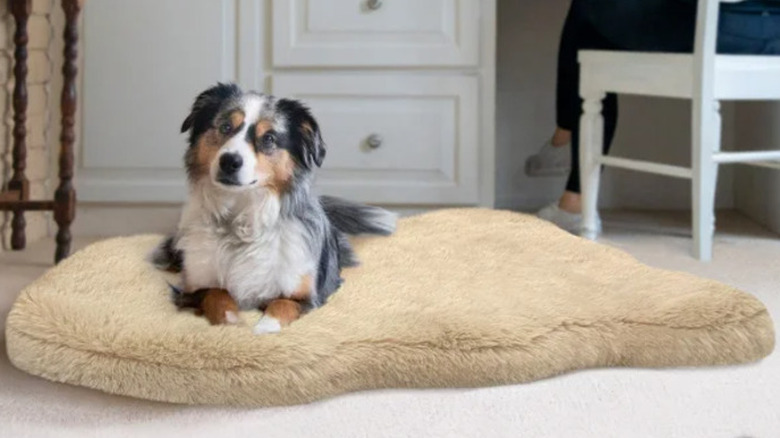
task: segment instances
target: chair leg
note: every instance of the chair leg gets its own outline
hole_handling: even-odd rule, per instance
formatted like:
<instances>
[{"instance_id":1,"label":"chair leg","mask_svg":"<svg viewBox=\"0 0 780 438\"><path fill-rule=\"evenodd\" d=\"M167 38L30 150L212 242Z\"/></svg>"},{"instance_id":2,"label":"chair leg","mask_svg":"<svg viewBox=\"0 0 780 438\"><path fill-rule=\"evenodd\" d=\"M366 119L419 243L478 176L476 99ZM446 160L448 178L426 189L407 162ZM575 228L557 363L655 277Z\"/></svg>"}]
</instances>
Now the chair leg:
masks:
<instances>
[{"instance_id":1,"label":"chair leg","mask_svg":"<svg viewBox=\"0 0 780 438\"><path fill-rule=\"evenodd\" d=\"M75 117L77 102L76 85L78 61L78 18L81 8L81 2L77 0L62 0L62 6L66 19L64 34L64 64L62 70L64 78L63 88L61 96L62 130L60 138L61 146L59 161L59 171L60 183L55 192L55 201L54 214L58 229L56 237L55 263L58 263L70 254L72 236L70 229L71 224L75 217L76 195L72 182L74 165Z\"/></svg>"},{"instance_id":2,"label":"chair leg","mask_svg":"<svg viewBox=\"0 0 780 438\"><path fill-rule=\"evenodd\" d=\"M13 137L13 174L8 183L8 190L18 192L17 200L24 201L29 200L29 182L25 173L27 156L27 132L26 128L28 101L27 79L28 67L28 23L31 12L32 4L30 0L8 2L15 20L16 26L14 37L14 65L13 118L14 122ZM24 209L12 209L12 220L11 249L20 250L26 248L26 236L25 232L26 224Z\"/></svg>"},{"instance_id":3,"label":"chair leg","mask_svg":"<svg viewBox=\"0 0 780 438\"><path fill-rule=\"evenodd\" d=\"M583 114L580 121L580 135L579 154L583 221L581 233L582 237L592 240L596 239L600 231L598 221L598 212L597 208L601 169L600 158L602 154L604 131L604 119L602 113L602 101L605 96L605 93L594 93L587 96L583 95Z\"/></svg>"},{"instance_id":4,"label":"chair leg","mask_svg":"<svg viewBox=\"0 0 780 438\"><path fill-rule=\"evenodd\" d=\"M721 128L720 105L718 101L701 104L694 102L692 164L693 171L692 182L693 256L702 261L710 261L712 256L712 245L715 228L715 195L718 171L718 164L713 160L713 155L720 150L721 136Z\"/></svg>"}]
</instances>

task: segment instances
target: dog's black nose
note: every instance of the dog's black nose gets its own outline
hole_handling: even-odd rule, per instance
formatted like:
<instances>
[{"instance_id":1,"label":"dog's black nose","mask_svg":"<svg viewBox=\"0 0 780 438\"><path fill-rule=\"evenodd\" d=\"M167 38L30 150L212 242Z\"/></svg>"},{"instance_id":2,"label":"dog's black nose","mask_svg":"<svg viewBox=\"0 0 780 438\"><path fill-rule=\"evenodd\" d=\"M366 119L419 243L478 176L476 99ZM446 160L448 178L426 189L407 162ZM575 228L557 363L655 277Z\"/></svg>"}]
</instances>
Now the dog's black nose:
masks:
<instances>
[{"instance_id":1,"label":"dog's black nose","mask_svg":"<svg viewBox=\"0 0 780 438\"><path fill-rule=\"evenodd\" d=\"M240 169L243 163L243 159L240 155L233 153L229 153L221 156L219 164L222 172L229 174L235 173L236 171Z\"/></svg>"}]
</instances>

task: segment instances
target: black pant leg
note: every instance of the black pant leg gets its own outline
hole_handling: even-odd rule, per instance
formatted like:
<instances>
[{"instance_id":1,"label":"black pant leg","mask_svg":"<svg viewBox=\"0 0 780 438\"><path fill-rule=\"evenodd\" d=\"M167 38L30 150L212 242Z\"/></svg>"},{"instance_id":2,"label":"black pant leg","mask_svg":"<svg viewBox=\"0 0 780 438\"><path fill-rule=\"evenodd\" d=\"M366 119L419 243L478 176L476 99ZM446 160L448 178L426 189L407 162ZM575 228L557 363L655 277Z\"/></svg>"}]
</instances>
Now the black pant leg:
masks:
<instances>
[{"instance_id":1,"label":"black pant leg","mask_svg":"<svg viewBox=\"0 0 780 438\"><path fill-rule=\"evenodd\" d=\"M598 33L588 20L583 6L584 0L572 0L571 6L564 24L559 47L557 76L556 99L556 120L558 127L572 132L572 168L566 186L566 190L579 193L580 189L579 170L579 120L582 113L582 100L579 96L579 83L580 73L578 59L578 51L582 49L592 49L617 50L616 46L608 41ZM618 112L617 97L613 94L609 94L603 103L603 113L605 120L604 153L608 152L616 129Z\"/></svg>"}]
</instances>

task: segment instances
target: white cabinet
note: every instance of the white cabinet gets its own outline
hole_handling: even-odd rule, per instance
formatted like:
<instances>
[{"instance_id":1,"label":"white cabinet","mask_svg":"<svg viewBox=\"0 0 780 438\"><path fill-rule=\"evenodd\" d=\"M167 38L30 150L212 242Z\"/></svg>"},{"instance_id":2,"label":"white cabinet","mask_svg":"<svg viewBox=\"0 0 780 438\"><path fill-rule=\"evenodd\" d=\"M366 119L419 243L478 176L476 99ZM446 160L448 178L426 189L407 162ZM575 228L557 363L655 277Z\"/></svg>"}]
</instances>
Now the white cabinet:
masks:
<instances>
[{"instance_id":1,"label":"white cabinet","mask_svg":"<svg viewBox=\"0 0 780 438\"><path fill-rule=\"evenodd\" d=\"M387 67L410 66L478 66L478 55L480 3L474 0L273 0L273 66L383 66Z\"/></svg>"},{"instance_id":2,"label":"white cabinet","mask_svg":"<svg viewBox=\"0 0 780 438\"><path fill-rule=\"evenodd\" d=\"M329 151L317 179L317 191L366 202L401 205L493 205L495 0L133 0L102 0L86 6L84 27L83 142L76 183L81 200L108 202L179 202L187 193L180 159L187 145L177 130L197 92L218 81L234 81L245 87L306 101L319 121Z\"/></svg>"},{"instance_id":3,"label":"white cabinet","mask_svg":"<svg viewBox=\"0 0 780 438\"><path fill-rule=\"evenodd\" d=\"M322 191L357 200L399 204L418 203L474 204L478 202L478 95L477 79L473 77L443 76L305 74L278 74L273 77L273 94L302 98L309 105L319 121L327 147L326 160L317 182Z\"/></svg>"}]
</instances>

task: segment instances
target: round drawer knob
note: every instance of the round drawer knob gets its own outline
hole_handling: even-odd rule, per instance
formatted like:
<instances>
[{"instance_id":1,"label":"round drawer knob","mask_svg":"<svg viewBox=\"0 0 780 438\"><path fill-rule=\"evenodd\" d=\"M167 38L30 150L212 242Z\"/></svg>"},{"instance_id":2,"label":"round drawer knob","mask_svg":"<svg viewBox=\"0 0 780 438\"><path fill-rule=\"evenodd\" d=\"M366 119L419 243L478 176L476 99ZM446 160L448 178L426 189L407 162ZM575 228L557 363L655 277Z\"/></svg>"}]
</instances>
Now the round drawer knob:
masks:
<instances>
[{"instance_id":1,"label":"round drawer knob","mask_svg":"<svg viewBox=\"0 0 780 438\"><path fill-rule=\"evenodd\" d=\"M381 147L383 142L383 138L378 134L372 134L367 138L366 143L370 149L377 149Z\"/></svg>"},{"instance_id":2,"label":"round drawer knob","mask_svg":"<svg viewBox=\"0 0 780 438\"><path fill-rule=\"evenodd\" d=\"M367 0L367 6L369 10L378 10L382 5L382 1L380 0Z\"/></svg>"}]
</instances>

